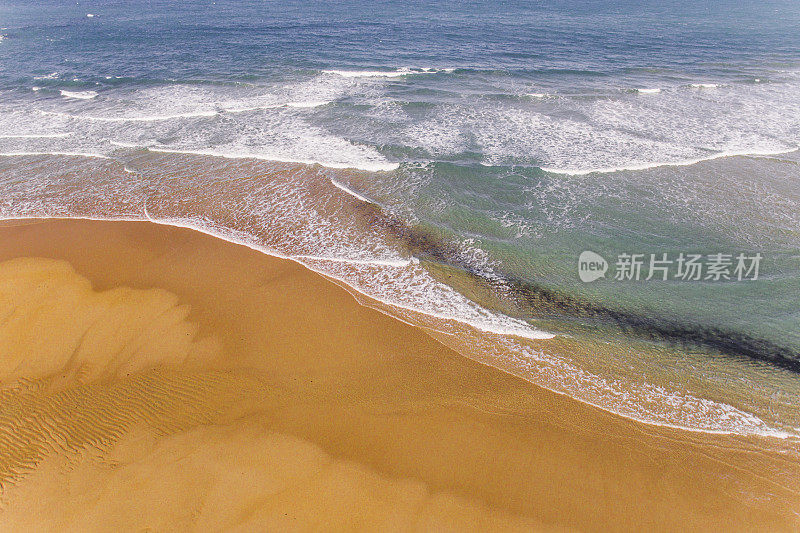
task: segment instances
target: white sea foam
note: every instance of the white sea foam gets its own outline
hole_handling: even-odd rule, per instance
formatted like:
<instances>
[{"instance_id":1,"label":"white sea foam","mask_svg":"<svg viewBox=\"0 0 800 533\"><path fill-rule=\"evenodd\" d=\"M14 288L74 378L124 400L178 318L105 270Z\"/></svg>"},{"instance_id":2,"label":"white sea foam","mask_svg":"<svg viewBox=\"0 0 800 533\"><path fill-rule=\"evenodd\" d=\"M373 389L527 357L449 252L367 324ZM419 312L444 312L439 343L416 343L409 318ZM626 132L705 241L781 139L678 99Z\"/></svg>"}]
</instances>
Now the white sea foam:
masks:
<instances>
[{"instance_id":1,"label":"white sea foam","mask_svg":"<svg viewBox=\"0 0 800 533\"><path fill-rule=\"evenodd\" d=\"M242 159L257 159L320 165L331 168L352 168L373 171L390 171L399 167L399 162L388 161L375 147L362 142L352 142L343 136L330 131L328 126L314 124L316 114L307 112L321 107L339 98L350 85L344 79L337 81L318 76L309 81L264 93L264 87L218 87L176 86L149 88L131 92L108 91L106 97L94 104L91 112L72 112L51 102L37 102L39 113L20 114L17 118L0 116L0 132L5 121L15 128L16 121L24 120L28 129L48 128L54 125L80 133L80 138L58 146L57 151L92 152L91 147L107 143L123 148L140 148ZM274 112L248 114L243 112L249 109L274 109ZM14 149L39 151L41 147L14 145ZM154 147L154 139L171 139Z\"/></svg>"},{"instance_id":2,"label":"white sea foam","mask_svg":"<svg viewBox=\"0 0 800 533\"><path fill-rule=\"evenodd\" d=\"M652 98L626 98L613 93L603 98L585 98L568 94L560 94L557 108L536 106L524 108L502 101L484 100L478 103L447 102L436 105L420 119L406 120L402 129L391 137L381 136L381 144L410 146L427 152L426 157L454 159L476 152L482 155L481 163L492 166L506 165L535 166L563 174L582 174L645 169L660 166L683 166L731 155L783 153L797 148L800 129L800 104L797 99L797 83L733 87L728 90L666 90ZM403 116L386 114L388 120L403 124Z\"/></svg>"},{"instance_id":3,"label":"white sea foam","mask_svg":"<svg viewBox=\"0 0 800 533\"><path fill-rule=\"evenodd\" d=\"M371 203L369 199L361 195L334 179L329 180L334 186L350 195L363 202Z\"/></svg>"},{"instance_id":4,"label":"white sea foam","mask_svg":"<svg viewBox=\"0 0 800 533\"><path fill-rule=\"evenodd\" d=\"M332 103L329 101L300 101L298 102L290 102L286 104L287 107L296 108L311 108L320 107Z\"/></svg>"},{"instance_id":5,"label":"white sea foam","mask_svg":"<svg viewBox=\"0 0 800 533\"><path fill-rule=\"evenodd\" d=\"M0 152L0 156L10 157L33 156L66 156L92 158L109 159L109 157L101 154L80 152L64 151L13 151L9 152Z\"/></svg>"},{"instance_id":6,"label":"white sea foam","mask_svg":"<svg viewBox=\"0 0 800 533\"><path fill-rule=\"evenodd\" d=\"M18 134L0 134L0 138L9 139L17 139L58 138L64 138L73 135L73 132L61 132L63 133L58 133Z\"/></svg>"},{"instance_id":7,"label":"white sea foam","mask_svg":"<svg viewBox=\"0 0 800 533\"><path fill-rule=\"evenodd\" d=\"M93 105L93 112L69 112L50 101L38 102L42 113L87 124L59 123L60 127L81 133L81 139L94 139L100 143L113 139L141 147L156 138L178 138L161 148L198 151L228 157L247 157L371 170L393 170L400 164L387 161L374 146L397 145L423 149L436 158L477 151L483 155L482 164L540 166L549 171L571 175L644 169L660 166L681 166L735 154L783 153L796 147L800 107L792 96L793 85L750 86L749 91L665 91L656 98L616 98L590 99L561 95L557 112L537 106L520 109L503 102L441 103L422 115L413 117L384 95L384 89L376 85L367 92L350 84L344 76L322 76L264 91L264 87L164 86L124 93L120 98L112 89ZM341 126L328 120L324 104L349 98L364 106L362 121ZM91 146L74 143L59 145L57 151L92 152ZM236 115L246 110L297 109L297 113L283 112ZM402 75L408 72L437 72L441 69L399 69L388 74ZM758 92L766 91L782 105L768 105ZM190 119L208 119L227 114L223 119L193 125ZM51 127L43 122L27 126L32 131ZM40 151L40 146L13 146L18 150ZM400 128L382 128L377 125L388 120ZM526 97L539 99L551 96L545 93L531 93ZM302 109L318 109L320 114L301 114ZM743 110L733 116L724 110L733 108ZM113 132L104 123L119 125ZM576 113L560 113L564 109L573 109ZM349 142L350 136L362 142Z\"/></svg>"},{"instance_id":8,"label":"white sea foam","mask_svg":"<svg viewBox=\"0 0 800 533\"><path fill-rule=\"evenodd\" d=\"M285 107L285 104L267 104L263 105L244 106L236 107L238 106L228 107L221 107L222 110L227 113L241 113L261 110L276 109L280 108Z\"/></svg>"},{"instance_id":9,"label":"white sea foam","mask_svg":"<svg viewBox=\"0 0 800 533\"><path fill-rule=\"evenodd\" d=\"M86 100L96 98L99 94L95 91L74 91L60 90L61 95L67 98L77 99L81 99Z\"/></svg>"},{"instance_id":10,"label":"white sea foam","mask_svg":"<svg viewBox=\"0 0 800 533\"><path fill-rule=\"evenodd\" d=\"M607 379L587 371L560 357L533 350L512 340L502 339L493 346L487 343L480 345L484 354L496 356L498 366L556 393L569 396L592 406L648 424L703 433L753 435L782 439L799 436L769 425L757 416L739 409L729 404L699 397L684 391L670 390L662 386L645 383L622 383L615 379ZM516 354L511 367L505 359L508 353ZM648 409L648 405L665 406L662 410L655 412ZM505 349L497 350L498 344Z\"/></svg>"},{"instance_id":11,"label":"white sea foam","mask_svg":"<svg viewBox=\"0 0 800 533\"><path fill-rule=\"evenodd\" d=\"M638 93L645 94L656 94L661 92L661 88L638 88L634 90Z\"/></svg>"},{"instance_id":12,"label":"white sea foam","mask_svg":"<svg viewBox=\"0 0 800 533\"><path fill-rule=\"evenodd\" d=\"M300 101L296 102L276 103L271 104L224 107L226 104L222 104L221 109L228 113L240 113L261 110L288 108L298 108L302 109L307 108L313 108L323 106L332 103L329 101Z\"/></svg>"},{"instance_id":13,"label":"white sea foam","mask_svg":"<svg viewBox=\"0 0 800 533\"><path fill-rule=\"evenodd\" d=\"M56 112L42 111L42 113L78 120L83 120L101 122L119 123L130 122L151 122L166 121L185 118L212 117L218 115L218 112L213 110L205 110L201 111L195 111L183 113L160 115L145 115L123 116L112 117L89 115L84 115Z\"/></svg>"},{"instance_id":14,"label":"white sea foam","mask_svg":"<svg viewBox=\"0 0 800 533\"><path fill-rule=\"evenodd\" d=\"M756 157L780 155L797 151L798 146L789 148L774 150L745 150L720 152L701 157L679 161L671 161L644 163L625 165L617 167L595 168L584 169L582 168L556 168L544 166L540 167L544 171L557 174L576 175L586 175L596 173L611 173L623 171L631 171L644 170L666 166L688 166L697 164L706 161L729 157L745 156Z\"/></svg>"},{"instance_id":15,"label":"white sea foam","mask_svg":"<svg viewBox=\"0 0 800 533\"><path fill-rule=\"evenodd\" d=\"M348 78L358 78L381 77L392 78L401 77L412 73L409 71L353 71L331 70L323 70L322 73L331 74L342 76Z\"/></svg>"},{"instance_id":16,"label":"white sea foam","mask_svg":"<svg viewBox=\"0 0 800 533\"><path fill-rule=\"evenodd\" d=\"M326 74L332 74L348 78L395 78L409 75L422 74L434 74L440 72L452 72L455 70L451 68L433 69L435 68L411 68L403 67L392 71L376 70L323 70L322 72Z\"/></svg>"},{"instance_id":17,"label":"white sea foam","mask_svg":"<svg viewBox=\"0 0 800 533\"><path fill-rule=\"evenodd\" d=\"M393 259L354 259L338 257L305 255L292 255L287 257L300 261L305 260L317 262L326 262L341 263L353 265L372 266L377 266L395 268L405 268L418 263L413 260Z\"/></svg>"},{"instance_id":18,"label":"white sea foam","mask_svg":"<svg viewBox=\"0 0 800 533\"><path fill-rule=\"evenodd\" d=\"M139 145L141 144L119 141L112 141L114 140L108 142L114 146L125 148L136 148L143 149L148 147L152 143L144 145Z\"/></svg>"},{"instance_id":19,"label":"white sea foam","mask_svg":"<svg viewBox=\"0 0 800 533\"><path fill-rule=\"evenodd\" d=\"M310 165L318 164L325 167L337 169L344 169L351 168L369 171L389 171L396 170L400 164L382 161L376 161L372 162L366 161L343 162L287 157L277 153L238 151L230 151L214 149L202 149L196 150L148 146L147 149L154 152L196 155L203 155L233 159L250 159L263 160L287 163L294 163Z\"/></svg>"},{"instance_id":20,"label":"white sea foam","mask_svg":"<svg viewBox=\"0 0 800 533\"><path fill-rule=\"evenodd\" d=\"M715 88L719 87L719 85L714 83L693 83L689 85L692 88L708 89Z\"/></svg>"},{"instance_id":21,"label":"white sea foam","mask_svg":"<svg viewBox=\"0 0 800 533\"><path fill-rule=\"evenodd\" d=\"M546 340L554 338L553 334L536 329L524 322L491 312L478 306L450 287L434 280L415 260L370 258L366 259L332 257L298 254L288 254L265 246L251 235L226 228L205 219L154 217L145 211L145 217L153 222L192 229L248 247L267 254L299 262L311 270L338 281L360 293L364 294L397 311L406 311L439 320L467 326L481 332L504 336L511 336L533 340ZM369 279L378 285L363 285L352 269L365 268ZM403 289L415 287L425 287L423 292L414 291L410 293L396 292ZM412 297L411 301L405 301L403 297ZM406 285L413 279L415 285ZM343 272L339 267L348 269Z\"/></svg>"}]
</instances>

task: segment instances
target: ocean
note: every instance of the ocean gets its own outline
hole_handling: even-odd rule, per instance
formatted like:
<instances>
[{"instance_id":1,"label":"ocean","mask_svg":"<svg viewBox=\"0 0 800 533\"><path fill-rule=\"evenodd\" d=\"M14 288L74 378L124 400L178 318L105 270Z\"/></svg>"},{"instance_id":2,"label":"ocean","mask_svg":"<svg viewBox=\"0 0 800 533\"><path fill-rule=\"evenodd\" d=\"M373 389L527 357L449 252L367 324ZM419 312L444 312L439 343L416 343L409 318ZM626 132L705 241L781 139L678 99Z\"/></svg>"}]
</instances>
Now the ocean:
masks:
<instances>
[{"instance_id":1,"label":"ocean","mask_svg":"<svg viewBox=\"0 0 800 533\"><path fill-rule=\"evenodd\" d=\"M31 3L16 0L0 2L0 218L55 217L149 220L193 228L279 256L292 258L348 287L364 303L421 326L462 353L554 391L643 422L703 431L797 438L800 433L800 77L800 4L792 1L740 2L619 1L455 2L51 1ZM579 256L592 251L603 276L582 280ZM692 256L704 271L686 276L684 261Z\"/></svg>"}]
</instances>

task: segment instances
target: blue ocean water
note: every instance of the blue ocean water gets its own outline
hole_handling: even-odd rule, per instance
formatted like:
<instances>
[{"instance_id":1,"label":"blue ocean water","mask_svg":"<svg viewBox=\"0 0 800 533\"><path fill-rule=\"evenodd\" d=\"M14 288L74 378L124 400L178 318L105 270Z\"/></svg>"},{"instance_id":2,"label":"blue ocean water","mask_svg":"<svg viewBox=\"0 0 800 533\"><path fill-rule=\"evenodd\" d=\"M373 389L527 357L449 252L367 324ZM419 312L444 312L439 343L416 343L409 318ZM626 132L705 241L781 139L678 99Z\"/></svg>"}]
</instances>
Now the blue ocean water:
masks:
<instances>
[{"instance_id":1,"label":"blue ocean water","mask_svg":"<svg viewBox=\"0 0 800 533\"><path fill-rule=\"evenodd\" d=\"M648 421L706 430L792 433L800 426L796 406L800 365L800 156L800 4L794 1L740 2L627 1L453 2L57 1L0 2L0 212L4 216L156 217L198 227L296 258L403 313L422 313L451 334L460 322L496 338L473 355L595 404ZM587 284L578 279L577 258L586 249L601 254L612 266L621 254L677 258L682 254L763 256L758 280L681 280L672 275L665 281L601 279Z\"/></svg>"}]
</instances>

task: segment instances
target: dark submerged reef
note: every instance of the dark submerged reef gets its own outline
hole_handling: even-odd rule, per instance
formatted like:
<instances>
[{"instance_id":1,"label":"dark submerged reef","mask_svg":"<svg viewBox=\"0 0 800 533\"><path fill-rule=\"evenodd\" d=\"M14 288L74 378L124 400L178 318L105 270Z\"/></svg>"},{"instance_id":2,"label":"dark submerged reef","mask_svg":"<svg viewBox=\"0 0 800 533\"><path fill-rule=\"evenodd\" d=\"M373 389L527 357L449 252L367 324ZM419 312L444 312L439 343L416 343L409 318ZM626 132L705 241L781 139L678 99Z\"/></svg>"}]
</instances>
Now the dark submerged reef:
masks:
<instances>
[{"instance_id":1,"label":"dark submerged reef","mask_svg":"<svg viewBox=\"0 0 800 533\"><path fill-rule=\"evenodd\" d=\"M428 260L449 266L462 272L478 285L487 286L495 293L502 292L504 296L512 300L525 319L577 319L586 327L614 326L624 333L646 339L675 345L701 347L729 356L763 362L800 374L800 355L790 348L737 331L688 323L677 317L646 316L622 309L616 309L578 298L496 269L492 272L494 279L488 279L473 265L463 259L456 245L439 237L432 231L418 225L413 226L374 204L359 202L355 209L360 220L369 227L376 228L396 240L410 253L421 260Z\"/></svg>"}]
</instances>

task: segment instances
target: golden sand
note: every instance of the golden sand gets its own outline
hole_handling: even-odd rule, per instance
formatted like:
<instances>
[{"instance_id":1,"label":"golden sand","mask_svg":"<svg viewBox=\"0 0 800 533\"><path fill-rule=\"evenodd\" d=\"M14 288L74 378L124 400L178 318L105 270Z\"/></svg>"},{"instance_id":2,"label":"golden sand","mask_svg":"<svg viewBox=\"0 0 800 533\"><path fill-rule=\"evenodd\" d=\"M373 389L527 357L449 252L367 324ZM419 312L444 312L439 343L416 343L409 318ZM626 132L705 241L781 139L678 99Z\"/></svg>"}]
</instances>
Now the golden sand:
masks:
<instances>
[{"instance_id":1,"label":"golden sand","mask_svg":"<svg viewBox=\"0 0 800 533\"><path fill-rule=\"evenodd\" d=\"M701 434L642 425L538 388L522 380L460 356L418 329L357 303L348 292L304 267L190 230L147 223L58 220L0 226L0 529L7 531L76 530L486 530L695 530L788 531L800 529L800 471L796 444L755 438Z\"/></svg>"}]
</instances>

